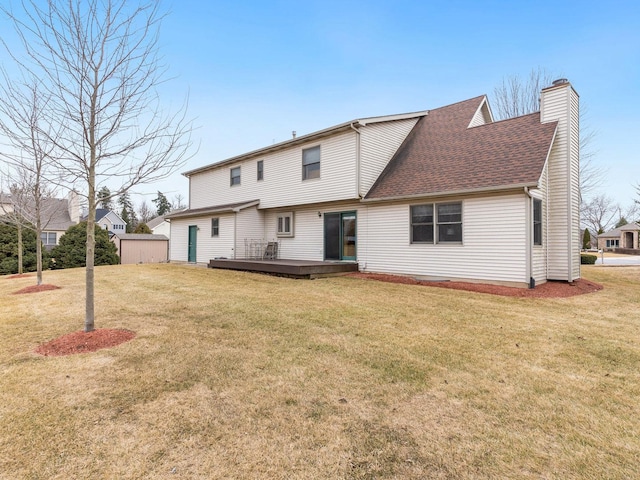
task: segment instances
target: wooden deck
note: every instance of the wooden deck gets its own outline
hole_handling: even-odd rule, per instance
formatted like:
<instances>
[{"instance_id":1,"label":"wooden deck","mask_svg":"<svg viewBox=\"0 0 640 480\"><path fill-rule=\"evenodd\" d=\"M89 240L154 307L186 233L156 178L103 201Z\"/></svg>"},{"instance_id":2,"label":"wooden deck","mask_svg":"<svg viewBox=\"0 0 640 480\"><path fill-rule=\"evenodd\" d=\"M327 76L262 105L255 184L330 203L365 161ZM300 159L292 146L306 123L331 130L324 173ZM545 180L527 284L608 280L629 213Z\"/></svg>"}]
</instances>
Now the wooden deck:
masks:
<instances>
[{"instance_id":1,"label":"wooden deck","mask_svg":"<svg viewBox=\"0 0 640 480\"><path fill-rule=\"evenodd\" d=\"M224 259L214 259L209 262L209 268L226 269L252 272L263 273L294 278L303 278L310 279L359 271L357 262L340 262L318 261L294 260L281 259L273 260L246 260Z\"/></svg>"}]
</instances>

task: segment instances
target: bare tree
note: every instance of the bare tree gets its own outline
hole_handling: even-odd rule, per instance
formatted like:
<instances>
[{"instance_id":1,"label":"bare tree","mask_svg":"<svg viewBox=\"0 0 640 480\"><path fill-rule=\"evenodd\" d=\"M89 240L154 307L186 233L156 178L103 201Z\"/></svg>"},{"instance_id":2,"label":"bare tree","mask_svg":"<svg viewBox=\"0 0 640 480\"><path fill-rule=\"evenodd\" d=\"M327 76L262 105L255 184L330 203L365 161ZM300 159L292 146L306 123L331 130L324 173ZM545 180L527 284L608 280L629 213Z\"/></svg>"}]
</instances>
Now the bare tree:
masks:
<instances>
[{"instance_id":1,"label":"bare tree","mask_svg":"<svg viewBox=\"0 0 640 480\"><path fill-rule=\"evenodd\" d=\"M591 231L598 235L607 231L620 217L621 211L619 205L615 204L611 198L604 195L597 195L588 202L583 202L581 206L581 216L583 224L587 225Z\"/></svg>"},{"instance_id":2,"label":"bare tree","mask_svg":"<svg viewBox=\"0 0 640 480\"><path fill-rule=\"evenodd\" d=\"M138 208L138 214L140 222L145 224L149 222L154 216L153 212L150 207L146 200L143 200L140 204Z\"/></svg>"},{"instance_id":3,"label":"bare tree","mask_svg":"<svg viewBox=\"0 0 640 480\"><path fill-rule=\"evenodd\" d=\"M85 331L93 331L95 321L94 298L94 266L96 197L100 184L108 178L111 185L118 182L120 187L111 189L111 197L121 195L136 185L156 181L169 175L183 164L190 146L191 122L186 121L186 104L176 112L167 115L162 112L156 88L165 78L166 68L161 62L158 50L159 29L163 16L156 1L106 0L24 0L24 14L17 15L5 7L4 11L11 20L25 50L24 57L8 52L21 68L41 80L49 99L43 118L48 124L60 126L60 137L53 140L58 168L63 171L69 184L82 183L88 206L86 256L86 276Z\"/></svg>"},{"instance_id":4,"label":"bare tree","mask_svg":"<svg viewBox=\"0 0 640 480\"><path fill-rule=\"evenodd\" d=\"M0 156L12 170L4 174L9 180L13 210L12 221L18 228L19 238L23 228L33 229L36 234L36 255L37 269L36 281L39 286L42 282L42 244L40 237L57 211L56 205L52 200L54 190L47 175L51 173L53 140L57 139L57 132L48 125L43 125L42 114L49 98L41 93L38 80L34 77L26 81L20 82L12 81L3 71L2 82L0 86L0 131L3 135L4 142L0 146ZM19 247L19 273L22 273L22 259Z\"/></svg>"},{"instance_id":5,"label":"bare tree","mask_svg":"<svg viewBox=\"0 0 640 480\"><path fill-rule=\"evenodd\" d=\"M180 210L186 208L186 206L184 203L184 197L182 194L178 193L173 197L172 206L173 210Z\"/></svg>"},{"instance_id":6,"label":"bare tree","mask_svg":"<svg viewBox=\"0 0 640 480\"><path fill-rule=\"evenodd\" d=\"M540 111L540 93L542 89L552 84L554 77L544 69L538 68L531 71L528 78L524 79L517 75L503 78L502 84L494 89L494 111L498 119L507 119ZM580 114L580 189L581 199L586 199L602 184L606 171L594 163L596 153L592 148L595 132L589 127L587 121L588 111L583 104Z\"/></svg>"}]
</instances>

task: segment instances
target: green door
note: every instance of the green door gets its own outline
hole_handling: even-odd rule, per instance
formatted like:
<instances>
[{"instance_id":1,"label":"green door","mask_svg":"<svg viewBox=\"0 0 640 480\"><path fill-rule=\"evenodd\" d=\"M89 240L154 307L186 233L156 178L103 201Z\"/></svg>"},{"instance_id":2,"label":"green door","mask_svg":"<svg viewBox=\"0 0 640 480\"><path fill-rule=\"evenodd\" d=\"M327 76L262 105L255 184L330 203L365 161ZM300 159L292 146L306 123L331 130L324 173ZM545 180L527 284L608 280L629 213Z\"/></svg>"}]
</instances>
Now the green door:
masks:
<instances>
[{"instance_id":1,"label":"green door","mask_svg":"<svg viewBox=\"0 0 640 480\"><path fill-rule=\"evenodd\" d=\"M355 261L357 241L356 232L356 212L342 212L340 213L326 213L324 216L324 233L325 255L325 260L338 260Z\"/></svg>"},{"instance_id":2,"label":"green door","mask_svg":"<svg viewBox=\"0 0 640 480\"><path fill-rule=\"evenodd\" d=\"M188 262L192 263L196 263L197 259L196 253L197 237L197 225L190 225L188 232Z\"/></svg>"}]
</instances>

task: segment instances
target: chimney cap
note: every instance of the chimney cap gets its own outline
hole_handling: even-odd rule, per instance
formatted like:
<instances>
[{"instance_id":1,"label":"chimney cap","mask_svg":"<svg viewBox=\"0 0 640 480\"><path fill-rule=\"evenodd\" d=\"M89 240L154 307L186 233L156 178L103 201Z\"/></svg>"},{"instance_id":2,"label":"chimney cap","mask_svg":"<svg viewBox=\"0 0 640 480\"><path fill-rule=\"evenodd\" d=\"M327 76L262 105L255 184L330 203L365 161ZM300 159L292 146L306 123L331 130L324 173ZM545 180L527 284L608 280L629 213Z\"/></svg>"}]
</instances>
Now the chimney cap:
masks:
<instances>
[{"instance_id":1,"label":"chimney cap","mask_svg":"<svg viewBox=\"0 0 640 480\"><path fill-rule=\"evenodd\" d=\"M552 83L553 86L557 86L570 83L569 82L568 79L564 78L561 78L554 80Z\"/></svg>"}]
</instances>

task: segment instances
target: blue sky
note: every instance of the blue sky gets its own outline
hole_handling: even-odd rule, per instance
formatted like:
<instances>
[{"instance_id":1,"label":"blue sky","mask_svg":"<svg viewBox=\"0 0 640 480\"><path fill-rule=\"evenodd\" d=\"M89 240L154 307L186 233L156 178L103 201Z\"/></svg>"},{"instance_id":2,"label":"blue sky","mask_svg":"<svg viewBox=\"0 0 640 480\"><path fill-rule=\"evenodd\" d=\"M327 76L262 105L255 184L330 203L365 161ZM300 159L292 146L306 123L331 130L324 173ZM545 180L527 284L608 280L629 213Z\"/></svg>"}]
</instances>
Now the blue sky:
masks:
<instances>
[{"instance_id":1,"label":"blue sky","mask_svg":"<svg viewBox=\"0 0 640 480\"><path fill-rule=\"evenodd\" d=\"M636 198L634 185L640 182L640 154L637 147L640 136L640 4L635 1L538 1L534 2L470 1L254 1L234 2L175 0L164 4L170 11L161 31L161 49L173 79L160 90L168 109L178 106L188 91L190 99L190 116L197 118L194 139L201 147L181 172L290 138L292 129L301 135L355 118L400 113L435 108L486 93L491 103L494 89L507 75L527 76L531 69L541 67L555 76L568 78L581 96L582 106L588 108L587 125L597 133L592 146L597 152L596 164L608 169L601 190L624 205ZM166 181L136 189L150 200L158 189L171 197L179 192L187 197L189 181L178 173Z\"/></svg>"}]
</instances>

